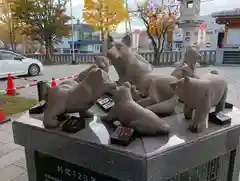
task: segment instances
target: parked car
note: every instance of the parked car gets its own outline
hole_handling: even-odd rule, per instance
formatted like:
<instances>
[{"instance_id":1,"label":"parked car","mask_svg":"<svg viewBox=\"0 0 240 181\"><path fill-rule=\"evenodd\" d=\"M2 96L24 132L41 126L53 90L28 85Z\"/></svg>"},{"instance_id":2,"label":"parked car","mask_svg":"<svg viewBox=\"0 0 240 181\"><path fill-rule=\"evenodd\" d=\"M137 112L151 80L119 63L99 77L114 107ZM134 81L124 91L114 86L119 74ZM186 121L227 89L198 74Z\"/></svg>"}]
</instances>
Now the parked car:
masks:
<instances>
[{"instance_id":1,"label":"parked car","mask_svg":"<svg viewBox=\"0 0 240 181\"><path fill-rule=\"evenodd\" d=\"M44 68L42 63L39 60L31 58L28 58L22 55L9 50L0 49L0 78L4 78L8 76L9 73L16 76L23 75L35 76L43 72Z\"/></svg>"}]
</instances>

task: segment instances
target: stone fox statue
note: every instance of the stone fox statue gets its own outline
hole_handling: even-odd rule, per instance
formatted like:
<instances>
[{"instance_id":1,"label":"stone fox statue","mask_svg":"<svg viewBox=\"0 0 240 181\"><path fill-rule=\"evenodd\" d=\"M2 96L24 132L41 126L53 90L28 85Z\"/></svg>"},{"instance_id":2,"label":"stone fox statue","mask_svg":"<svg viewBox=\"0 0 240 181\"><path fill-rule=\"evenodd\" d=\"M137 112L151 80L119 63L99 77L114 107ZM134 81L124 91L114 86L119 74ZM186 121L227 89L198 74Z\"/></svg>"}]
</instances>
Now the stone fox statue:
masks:
<instances>
[{"instance_id":1,"label":"stone fox statue","mask_svg":"<svg viewBox=\"0 0 240 181\"><path fill-rule=\"evenodd\" d=\"M198 50L190 46L186 48L186 51L184 55L184 65L183 65L179 67L175 68L171 74L173 76L174 76L179 79L183 78L186 73L189 77L198 78L199 78L195 73L196 67L196 63L201 60L201 55L198 51Z\"/></svg>"},{"instance_id":2,"label":"stone fox statue","mask_svg":"<svg viewBox=\"0 0 240 181\"><path fill-rule=\"evenodd\" d=\"M79 83L85 79L89 74L89 73L98 69L99 67L95 64L94 64L90 66L78 74L76 78L74 80L78 82Z\"/></svg>"},{"instance_id":3,"label":"stone fox statue","mask_svg":"<svg viewBox=\"0 0 240 181\"><path fill-rule=\"evenodd\" d=\"M48 88L47 93L47 106L44 112L43 122L46 128L54 128L58 126L58 122L55 118L59 115L66 113L72 113L79 112L80 116L87 117L91 117L94 115L87 110L92 107L100 96L110 89L114 88L118 85L111 81L107 73L99 68L91 71L85 79L79 83L67 82L67 81L62 83L58 86L53 88Z\"/></svg>"},{"instance_id":4,"label":"stone fox statue","mask_svg":"<svg viewBox=\"0 0 240 181\"><path fill-rule=\"evenodd\" d=\"M112 89L111 91L115 105L110 111L107 116L103 117L102 116L102 121L109 122L113 122L117 120L122 124L128 127L132 128L142 135L151 135L164 134L168 134L170 129L167 123L163 120L159 118L156 114L149 110L144 108L138 104L132 99L131 92L131 86L129 82L125 82L120 86L115 89Z\"/></svg>"},{"instance_id":5,"label":"stone fox statue","mask_svg":"<svg viewBox=\"0 0 240 181\"><path fill-rule=\"evenodd\" d=\"M103 70L108 73L109 72L109 68L110 64L109 63L109 59L104 56L96 56L94 57L95 63L96 65Z\"/></svg>"},{"instance_id":6,"label":"stone fox statue","mask_svg":"<svg viewBox=\"0 0 240 181\"><path fill-rule=\"evenodd\" d=\"M126 81L135 82L135 79L138 79L139 73L145 73L152 72L153 70L152 65L145 60L142 56L134 52L132 52L130 48L129 35L125 35L127 36L123 37L122 42L109 42L109 47L110 47L107 52L107 57L111 62L119 76L119 80L118 81L119 85L123 84Z\"/></svg>"},{"instance_id":7,"label":"stone fox statue","mask_svg":"<svg viewBox=\"0 0 240 181\"><path fill-rule=\"evenodd\" d=\"M186 76L186 77L174 82L170 83L170 85L175 92L180 98L180 99L184 101L184 114L186 119L191 119L193 110L195 110L195 114L193 119L189 127L192 132L197 132L201 131L204 126L206 127L205 123L209 112L212 107L216 106L216 112L222 111L225 107L225 103L227 95L228 88L226 80L218 75L216 71L213 71L208 74L204 76L199 79L190 78Z\"/></svg>"},{"instance_id":8,"label":"stone fox statue","mask_svg":"<svg viewBox=\"0 0 240 181\"><path fill-rule=\"evenodd\" d=\"M109 69L109 62L108 58L107 58L103 56L95 56L94 59L95 63L84 70L78 74L78 75L75 79L75 81L80 82L86 78L91 71L97 68L101 68L103 70L108 73Z\"/></svg>"},{"instance_id":9,"label":"stone fox statue","mask_svg":"<svg viewBox=\"0 0 240 181\"><path fill-rule=\"evenodd\" d=\"M110 60L115 68L119 76L119 84L121 85L123 82L128 81L132 84L136 86L136 87L146 98L138 101L139 104L154 112L158 114L169 114L173 112L178 100L177 96L175 96L173 91L168 84L173 81L177 80L177 78L173 76L169 75L162 75L153 73L151 65L145 60L140 60L136 54L131 52L128 47L129 43L123 38L122 42L116 43L118 42L113 42L111 47L107 52L107 56Z\"/></svg>"}]
</instances>

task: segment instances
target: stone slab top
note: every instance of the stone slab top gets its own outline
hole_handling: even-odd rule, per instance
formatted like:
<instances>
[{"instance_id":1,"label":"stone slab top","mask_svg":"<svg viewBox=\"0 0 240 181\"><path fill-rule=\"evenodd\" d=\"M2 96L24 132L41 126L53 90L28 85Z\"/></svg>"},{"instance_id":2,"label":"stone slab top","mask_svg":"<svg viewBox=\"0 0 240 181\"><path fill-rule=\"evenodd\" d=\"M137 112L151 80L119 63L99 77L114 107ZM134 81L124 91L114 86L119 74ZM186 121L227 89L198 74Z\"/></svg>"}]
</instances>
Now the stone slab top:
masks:
<instances>
[{"instance_id":1,"label":"stone slab top","mask_svg":"<svg viewBox=\"0 0 240 181\"><path fill-rule=\"evenodd\" d=\"M153 158L157 156L166 154L174 150L188 145L200 140L204 140L209 138L220 133L227 132L231 130L236 129L240 127L240 123L238 119L240 116L240 112L238 108L234 107L231 109L225 109L224 112L232 118L231 124L226 125L222 126L208 123L208 127L203 132L199 133L192 133L187 129L189 122L185 120L183 114L179 113L168 117L162 118L170 125L172 132L167 136L145 137L138 137L134 140L126 147L110 144L110 135L114 132L114 127L102 123L98 116L105 114L99 107L95 105L91 109L97 114L92 119L86 119L86 128L74 134L66 133L61 130L61 125L56 129L45 129L42 120L43 115L31 115L27 112L23 114L20 118L14 121L16 130L18 125L21 125L21 127L31 128L31 131L37 130L40 131L61 136L68 138L70 142L82 143L97 146L123 154L131 155L138 158L145 158L149 159Z\"/></svg>"}]
</instances>

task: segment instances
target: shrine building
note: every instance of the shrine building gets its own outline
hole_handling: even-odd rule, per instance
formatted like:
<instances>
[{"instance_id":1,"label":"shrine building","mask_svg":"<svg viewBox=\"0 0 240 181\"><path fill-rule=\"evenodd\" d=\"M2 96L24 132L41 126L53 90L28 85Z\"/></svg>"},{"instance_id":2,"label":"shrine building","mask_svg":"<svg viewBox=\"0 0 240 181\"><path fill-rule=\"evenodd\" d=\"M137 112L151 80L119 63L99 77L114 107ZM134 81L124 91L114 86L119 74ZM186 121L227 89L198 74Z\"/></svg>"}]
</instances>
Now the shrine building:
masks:
<instances>
[{"instance_id":1,"label":"shrine building","mask_svg":"<svg viewBox=\"0 0 240 181\"><path fill-rule=\"evenodd\" d=\"M236 8L238 9L230 10L226 11L216 12L212 14L212 17L216 18L216 23L225 25L224 32L224 33L218 35L218 47L216 53L216 64L240 64L240 8Z\"/></svg>"},{"instance_id":2,"label":"shrine building","mask_svg":"<svg viewBox=\"0 0 240 181\"><path fill-rule=\"evenodd\" d=\"M212 14L213 17L216 18L216 23L225 25L225 28L224 35L219 35L223 38L219 37L219 43L220 43L224 44L221 46L227 48L227 47L232 48L239 48L240 44L240 8L238 8L233 10L228 11L224 11L218 12ZM239 36L236 36L237 35ZM223 42L220 42L221 41Z\"/></svg>"}]
</instances>

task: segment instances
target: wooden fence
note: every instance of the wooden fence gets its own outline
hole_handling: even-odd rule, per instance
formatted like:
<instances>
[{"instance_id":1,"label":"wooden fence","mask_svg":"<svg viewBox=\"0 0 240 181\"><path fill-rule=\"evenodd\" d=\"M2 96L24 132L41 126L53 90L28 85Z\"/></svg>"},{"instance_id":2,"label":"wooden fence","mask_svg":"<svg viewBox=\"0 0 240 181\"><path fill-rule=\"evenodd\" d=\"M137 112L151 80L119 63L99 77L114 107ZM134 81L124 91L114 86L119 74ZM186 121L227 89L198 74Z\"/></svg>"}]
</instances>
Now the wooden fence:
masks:
<instances>
[{"instance_id":1,"label":"wooden fence","mask_svg":"<svg viewBox=\"0 0 240 181\"><path fill-rule=\"evenodd\" d=\"M181 60L183 56L183 53L179 51L166 51L161 54L161 58L156 63L155 61L156 65L157 66L171 65ZM203 50L205 51L201 51L202 56L202 60L199 62L200 64L211 65L215 64L216 60L216 51L214 50ZM98 56L102 54L85 53L81 53L79 54L75 54L75 59L76 63L86 64L93 63L94 61L94 56ZM72 54L52 54L51 61L55 64L70 64L72 61ZM154 59L154 55L153 52L139 52L139 54L145 58L145 59L151 63L153 63ZM40 60L43 64L45 61L45 55L43 54L27 54L26 56L30 58L34 58Z\"/></svg>"}]
</instances>

